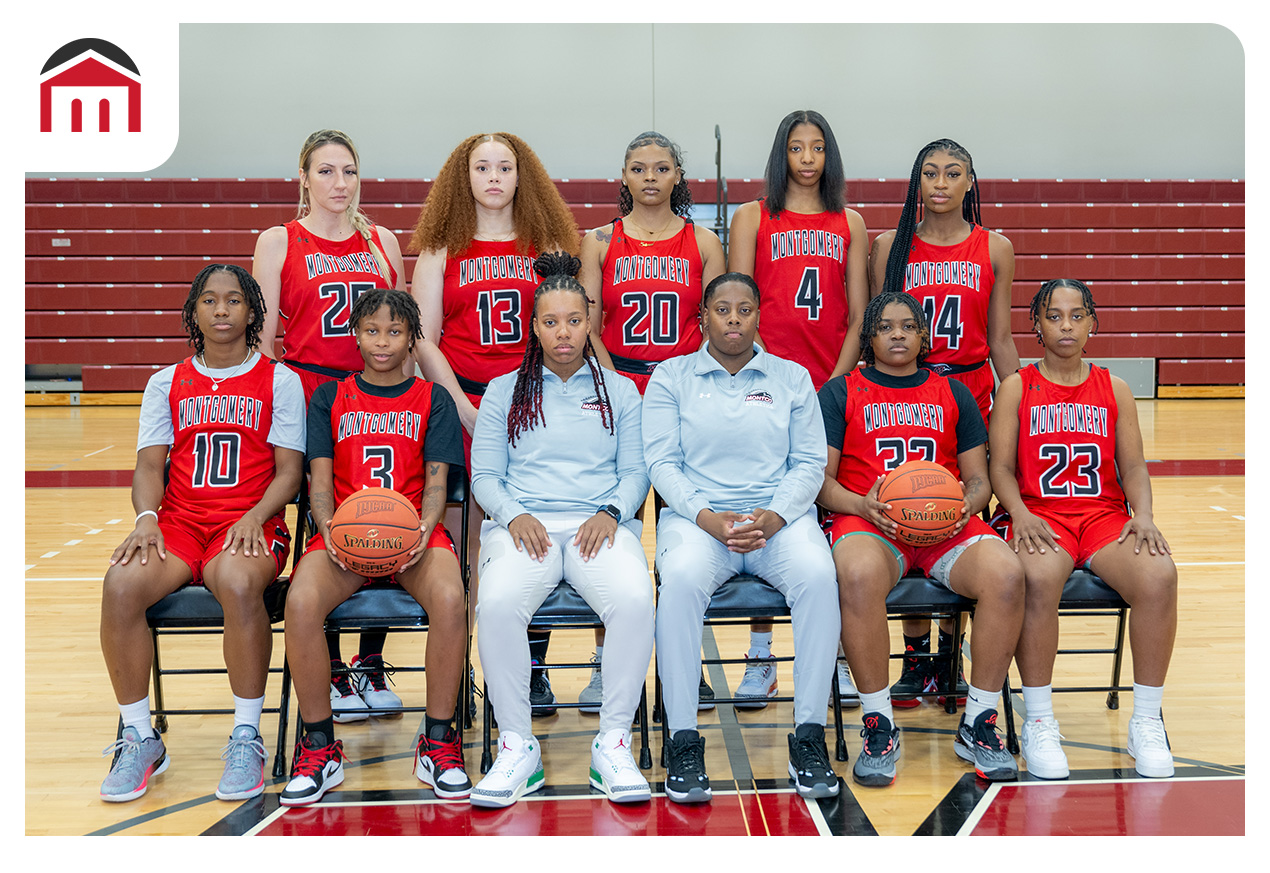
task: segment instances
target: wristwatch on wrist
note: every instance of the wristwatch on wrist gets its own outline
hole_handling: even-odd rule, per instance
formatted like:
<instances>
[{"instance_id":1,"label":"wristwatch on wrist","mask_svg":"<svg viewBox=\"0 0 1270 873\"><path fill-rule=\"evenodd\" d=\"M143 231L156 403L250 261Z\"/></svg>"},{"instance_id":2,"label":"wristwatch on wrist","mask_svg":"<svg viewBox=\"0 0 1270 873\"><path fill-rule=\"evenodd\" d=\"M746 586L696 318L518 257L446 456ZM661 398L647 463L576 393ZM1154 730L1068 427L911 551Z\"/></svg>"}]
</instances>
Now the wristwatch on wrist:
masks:
<instances>
[{"instance_id":1,"label":"wristwatch on wrist","mask_svg":"<svg viewBox=\"0 0 1270 873\"><path fill-rule=\"evenodd\" d=\"M621 513L619 508L611 503L598 508L597 512L604 512L612 516L614 520L620 522L621 520Z\"/></svg>"}]
</instances>

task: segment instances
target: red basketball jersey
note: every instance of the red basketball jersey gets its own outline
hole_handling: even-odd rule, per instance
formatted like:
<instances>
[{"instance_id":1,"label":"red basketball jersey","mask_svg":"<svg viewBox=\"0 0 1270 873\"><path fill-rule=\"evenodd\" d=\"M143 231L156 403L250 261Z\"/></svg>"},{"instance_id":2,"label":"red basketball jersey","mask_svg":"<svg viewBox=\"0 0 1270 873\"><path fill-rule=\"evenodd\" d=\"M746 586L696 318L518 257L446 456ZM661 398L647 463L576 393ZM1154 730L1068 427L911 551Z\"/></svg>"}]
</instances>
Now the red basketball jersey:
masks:
<instances>
[{"instance_id":1,"label":"red basketball jersey","mask_svg":"<svg viewBox=\"0 0 1270 873\"><path fill-rule=\"evenodd\" d=\"M836 478L848 491L865 495L879 477L909 460L924 460L940 464L959 477L957 460L959 408L948 379L931 371L922 384L903 388L880 385L869 380L857 368L842 378L846 380L845 434Z\"/></svg>"},{"instance_id":2,"label":"red basketball jersey","mask_svg":"<svg viewBox=\"0 0 1270 873\"><path fill-rule=\"evenodd\" d=\"M602 304L605 317L600 339L611 354L642 361L659 362L696 351L702 343L699 319L702 290L703 263L696 241L694 224L687 220L681 231L672 238L646 243L628 237L619 218L614 223L613 238L607 250L602 276Z\"/></svg>"},{"instance_id":3,"label":"red basketball jersey","mask_svg":"<svg viewBox=\"0 0 1270 873\"><path fill-rule=\"evenodd\" d=\"M1092 365L1087 379L1078 386L1062 386L1047 380L1033 363L1021 370L1022 396L1020 401L1016 477L1023 500L1028 507L1072 512L1074 500L1091 500L1123 511L1125 496L1118 481L1115 459L1116 424L1118 411L1108 369Z\"/></svg>"},{"instance_id":4,"label":"red basketball jersey","mask_svg":"<svg viewBox=\"0 0 1270 873\"><path fill-rule=\"evenodd\" d=\"M534 293L540 282L533 269L534 251L519 255L516 241L474 241L459 257L446 257L443 287L443 331L439 347L456 376L478 383L487 383L494 378L518 368L523 358L528 333L531 329ZM479 407L479 395L473 402Z\"/></svg>"},{"instance_id":5,"label":"red basketball jersey","mask_svg":"<svg viewBox=\"0 0 1270 873\"><path fill-rule=\"evenodd\" d=\"M164 512L177 514L203 530L235 521L260 501L275 475L275 449L268 441L272 422L274 362L263 355L249 371L216 382L197 370L189 358L176 365L169 396L174 431L167 484L162 501Z\"/></svg>"},{"instance_id":6,"label":"red basketball jersey","mask_svg":"<svg viewBox=\"0 0 1270 873\"><path fill-rule=\"evenodd\" d=\"M333 476L334 496L337 505L353 492L366 487L385 487L399 492L421 512L425 478L424 451L434 383L418 378L401 396L381 397L365 393L358 386L354 375L340 381L331 409L330 422L333 449Z\"/></svg>"},{"instance_id":7,"label":"red basketball jersey","mask_svg":"<svg viewBox=\"0 0 1270 873\"><path fill-rule=\"evenodd\" d=\"M756 241L754 278L761 292L761 336L769 351L805 366L818 390L829 377L840 355L848 324L848 308L845 289L847 252L852 238L845 212L805 214L784 211L774 218L760 201L760 219Z\"/></svg>"},{"instance_id":8,"label":"red basketball jersey","mask_svg":"<svg viewBox=\"0 0 1270 873\"><path fill-rule=\"evenodd\" d=\"M349 328L352 303L361 292L377 287L395 287L398 278L390 265L387 278L383 275L365 239L357 232L344 241L330 241L313 235L296 220L287 223L288 247L282 269L279 312L280 328L284 335L279 357L286 361L354 372L363 369L363 362ZM372 227L372 236L382 255L382 247L377 231Z\"/></svg>"},{"instance_id":9,"label":"red basketball jersey","mask_svg":"<svg viewBox=\"0 0 1270 873\"><path fill-rule=\"evenodd\" d=\"M914 236L906 271L905 290L922 303L930 327L932 348L923 365L948 364L963 367L976 367L988 360L987 322L990 296L995 279L989 252L989 234L985 228L975 224L966 240L954 246L933 246Z\"/></svg>"}]
</instances>

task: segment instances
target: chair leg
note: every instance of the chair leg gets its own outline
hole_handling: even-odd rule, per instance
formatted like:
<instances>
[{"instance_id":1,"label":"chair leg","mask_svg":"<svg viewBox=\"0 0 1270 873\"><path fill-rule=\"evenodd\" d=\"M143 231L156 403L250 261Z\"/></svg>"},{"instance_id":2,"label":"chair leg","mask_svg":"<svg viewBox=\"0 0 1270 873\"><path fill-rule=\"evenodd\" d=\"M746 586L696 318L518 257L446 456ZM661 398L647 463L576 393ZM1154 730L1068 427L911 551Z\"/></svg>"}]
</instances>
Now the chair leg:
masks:
<instances>
[{"instance_id":1,"label":"chair leg","mask_svg":"<svg viewBox=\"0 0 1270 873\"><path fill-rule=\"evenodd\" d=\"M652 766L652 759L649 738L649 724L646 688L641 688L641 697L638 711L640 732L640 750L639 765L642 770L649 770Z\"/></svg>"},{"instance_id":2,"label":"chair leg","mask_svg":"<svg viewBox=\"0 0 1270 873\"><path fill-rule=\"evenodd\" d=\"M161 713L156 716L154 725L157 733L162 734L166 732L168 727L166 715L162 712L165 708L162 691L161 670L159 651L158 634L155 629L151 628L153 655L152 666L154 690L154 704L153 709Z\"/></svg>"},{"instance_id":3,"label":"chair leg","mask_svg":"<svg viewBox=\"0 0 1270 873\"><path fill-rule=\"evenodd\" d=\"M957 711L957 702L956 685L961 672L962 652L961 640L962 624L962 614L958 612L953 615L954 622L953 645L949 654L948 673L948 687L944 689L945 693L945 700L944 704L946 713L953 714Z\"/></svg>"},{"instance_id":4,"label":"chair leg","mask_svg":"<svg viewBox=\"0 0 1270 873\"><path fill-rule=\"evenodd\" d=\"M483 740L480 770L482 774L488 773L493 761L491 750L492 741L491 732L493 717L493 709L489 698L487 683L483 687Z\"/></svg>"},{"instance_id":5,"label":"chair leg","mask_svg":"<svg viewBox=\"0 0 1270 873\"><path fill-rule=\"evenodd\" d=\"M849 760L848 752L845 737L837 665L835 659L835 668L832 675L831 684L831 698L834 714L835 752L836 761L845 762Z\"/></svg>"},{"instance_id":6,"label":"chair leg","mask_svg":"<svg viewBox=\"0 0 1270 873\"><path fill-rule=\"evenodd\" d=\"M660 719L662 742L662 749L661 760L663 768L668 768L668 750L670 738L670 734L667 719L664 710ZM655 667L655 692L657 699L661 700L662 694L662 688L659 674Z\"/></svg>"},{"instance_id":7,"label":"chair leg","mask_svg":"<svg viewBox=\"0 0 1270 873\"><path fill-rule=\"evenodd\" d=\"M1117 628L1115 653L1113 657L1113 669L1111 681L1111 687L1107 699L1107 709L1114 710L1119 710L1119 693L1118 688L1120 684L1128 608L1119 609Z\"/></svg>"},{"instance_id":8,"label":"chair leg","mask_svg":"<svg viewBox=\"0 0 1270 873\"><path fill-rule=\"evenodd\" d=\"M1006 723L1006 747L1012 754L1017 755L1020 749L1018 736L1016 732L1009 676L1007 672L1002 691L1002 705Z\"/></svg>"},{"instance_id":9,"label":"chair leg","mask_svg":"<svg viewBox=\"0 0 1270 873\"><path fill-rule=\"evenodd\" d=\"M291 679L289 665L284 656L284 663L282 677L282 687L279 708L279 719L277 745L272 773L275 778L286 775L286 753L285 740L290 718L289 708Z\"/></svg>"}]
</instances>

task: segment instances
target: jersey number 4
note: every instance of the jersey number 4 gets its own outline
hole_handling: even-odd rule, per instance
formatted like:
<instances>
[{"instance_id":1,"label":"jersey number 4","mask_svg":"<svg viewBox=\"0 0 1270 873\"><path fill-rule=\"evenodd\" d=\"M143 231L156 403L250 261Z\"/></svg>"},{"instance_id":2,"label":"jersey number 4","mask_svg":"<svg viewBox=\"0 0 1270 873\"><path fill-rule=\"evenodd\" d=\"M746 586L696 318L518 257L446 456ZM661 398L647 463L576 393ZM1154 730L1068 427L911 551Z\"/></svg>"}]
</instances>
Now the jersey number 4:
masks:
<instances>
[{"instance_id":1,"label":"jersey number 4","mask_svg":"<svg viewBox=\"0 0 1270 873\"><path fill-rule=\"evenodd\" d=\"M319 287L319 297L330 301L321 319L323 337L341 337L350 335L349 320L353 303L362 292L376 287L374 282L355 282L351 283L331 282L323 284Z\"/></svg>"},{"instance_id":2,"label":"jersey number 4","mask_svg":"<svg viewBox=\"0 0 1270 873\"><path fill-rule=\"evenodd\" d=\"M1040 447L1039 456L1042 461L1049 460L1051 464L1040 477L1040 490L1043 497L1081 497L1098 496L1101 492L1101 481L1098 472L1101 462L1100 449L1097 444L1076 444L1070 446L1064 443L1044 444Z\"/></svg>"},{"instance_id":3,"label":"jersey number 4","mask_svg":"<svg viewBox=\"0 0 1270 873\"><path fill-rule=\"evenodd\" d=\"M823 304L823 298L819 288L818 273L818 267L810 266L805 268L795 295L795 308L805 310L808 321L818 321L820 311Z\"/></svg>"},{"instance_id":4,"label":"jersey number 4","mask_svg":"<svg viewBox=\"0 0 1270 873\"><path fill-rule=\"evenodd\" d=\"M937 314L935 310L935 298L926 296L923 300L923 307L932 336L932 345L937 338L942 338L948 349L959 349L961 335L964 333L960 315L960 295L948 295Z\"/></svg>"},{"instance_id":5,"label":"jersey number 4","mask_svg":"<svg viewBox=\"0 0 1270 873\"><path fill-rule=\"evenodd\" d=\"M524 341L521 314L521 297L519 292L509 289L483 291L478 294L476 306L479 316L481 344L485 346L499 344L516 344Z\"/></svg>"},{"instance_id":6,"label":"jersey number 4","mask_svg":"<svg viewBox=\"0 0 1270 873\"><path fill-rule=\"evenodd\" d=\"M676 345L679 340L678 331L679 319L678 315L679 297L675 292L663 291L650 293L643 291L630 291L623 294L620 301L622 307L635 307L632 313L624 323L622 331L624 344L629 346L644 345Z\"/></svg>"}]
</instances>

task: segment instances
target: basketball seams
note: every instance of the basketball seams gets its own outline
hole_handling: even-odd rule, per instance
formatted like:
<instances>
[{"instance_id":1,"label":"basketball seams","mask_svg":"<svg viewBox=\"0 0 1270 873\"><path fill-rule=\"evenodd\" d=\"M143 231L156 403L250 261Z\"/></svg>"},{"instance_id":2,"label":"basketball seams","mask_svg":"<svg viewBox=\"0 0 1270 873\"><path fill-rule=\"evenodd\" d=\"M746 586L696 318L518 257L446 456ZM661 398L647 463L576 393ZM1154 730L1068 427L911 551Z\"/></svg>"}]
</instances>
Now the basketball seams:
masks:
<instances>
[{"instance_id":1,"label":"basketball seams","mask_svg":"<svg viewBox=\"0 0 1270 873\"><path fill-rule=\"evenodd\" d=\"M409 553L423 543L418 515L413 505L398 492L383 488L364 488L347 497L336 510L329 528L333 547L345 564L356 572L375 571L374 575L390 575L408 560ZM367 541L350 545L348 540L360 537ZM386 562L399 565L384 572ZM369 503L371 508L358 510L361 506Z\"/></svg>"}]
</instances>

